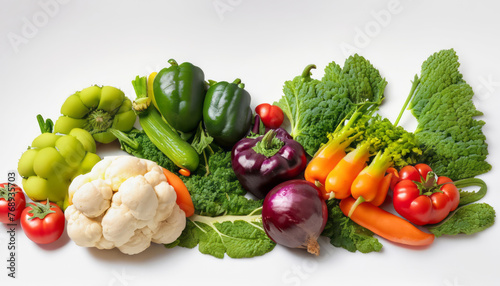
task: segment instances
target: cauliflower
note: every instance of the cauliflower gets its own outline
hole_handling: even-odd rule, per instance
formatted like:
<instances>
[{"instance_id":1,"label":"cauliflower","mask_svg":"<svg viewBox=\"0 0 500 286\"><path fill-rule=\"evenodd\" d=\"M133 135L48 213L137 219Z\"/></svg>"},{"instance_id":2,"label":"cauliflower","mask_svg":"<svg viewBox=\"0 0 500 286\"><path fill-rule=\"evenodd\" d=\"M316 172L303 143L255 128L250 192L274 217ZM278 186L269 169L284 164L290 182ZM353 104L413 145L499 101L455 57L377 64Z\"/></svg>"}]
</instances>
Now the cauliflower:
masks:
<instances>
[{"instance_id":1,"label":"cauliflower","mask_svg":"<svg viewBox=\"0 0 500 286\"><path fill-rule=\"evenodd\" d=\"M172 243L179 237L186 225L186 216L176 203L176 194L174 188L166 180L162 167L151 161L130 156L107 157L95 165L90 172L75 178L69 187L69 205L65 211L68 235L77 245L85 247L95 247L99 249L108 249L117 248L122 252L130 255L140 253L149 247L152 242L162 244Z\"/></svg>"}]
</instances>

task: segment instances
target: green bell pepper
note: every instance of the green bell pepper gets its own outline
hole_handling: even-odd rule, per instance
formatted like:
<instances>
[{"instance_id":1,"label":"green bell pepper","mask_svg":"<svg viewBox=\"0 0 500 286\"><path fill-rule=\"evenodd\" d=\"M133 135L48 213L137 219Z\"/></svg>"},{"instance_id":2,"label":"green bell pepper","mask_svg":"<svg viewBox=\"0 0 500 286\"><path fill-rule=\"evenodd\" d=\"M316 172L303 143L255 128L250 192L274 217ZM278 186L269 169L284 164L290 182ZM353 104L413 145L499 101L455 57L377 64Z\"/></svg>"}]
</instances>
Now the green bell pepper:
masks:
<instances>
[{"instance_id":1,"label":"green bell pepper","mask_svg":"<svg viewBox=\"0 0 500 286\"><path fill-rule=\"evenodd\" d=\"M206 88L203 71L198 67L190 63L186 62L179 65L175 60L171 59L168 61L172 66L163 69L156 75L153 84L154 101L159 112L172 128L178 131L186 133L193 131L197 128L202 118L202 111Z\"/></svg>"},{"instance_id":2,"label":"green bell pepper","mask_svg":"<svg viewBox=\"0 0 500 286\"><path fill-rule=\"evenodd\" d=\"M244 85L240 79L236 79L232 84L224 81L212 84L208 90L205 97L203 109L203 118L206 129L209 135L213 137L216 143L226 148L230 148L248 133L250 128L253 115L252 110L250 106L251 98L250 94L244 89Z\"/></svg>"}]
</instances>

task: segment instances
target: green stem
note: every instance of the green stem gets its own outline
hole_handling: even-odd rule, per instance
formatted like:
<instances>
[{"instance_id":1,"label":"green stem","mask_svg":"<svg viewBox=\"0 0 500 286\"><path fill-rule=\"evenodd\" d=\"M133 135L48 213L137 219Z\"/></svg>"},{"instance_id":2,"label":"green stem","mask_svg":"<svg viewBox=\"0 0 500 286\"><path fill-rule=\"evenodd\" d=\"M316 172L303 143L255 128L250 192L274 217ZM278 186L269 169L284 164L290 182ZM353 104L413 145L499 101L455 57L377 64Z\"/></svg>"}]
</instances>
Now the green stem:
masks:
<instances>
[{"instance_id":1,"label":"green stem","mask_svg":"<svg viewBox=\"0 0 500 286\"><path fill-rule=\"evenodd\" d=\"M420 82L420 81L417 75L415 75L414 79L409 95L408 95L404 104L394 124L394 126L397 126L403 114L411 100L412 99L416 89Z\"/></svg>"},{"instance_id":2,"label":"green stem","mask_svg":"<svg viewBox=\"0 0 500 286\"><path fill-rule=\"evenodd\" d=\"M361 196L359 196L352 206L350 210L349 209L348 217L350 218L352 215L354 211L361 203L365 202L365 199Z\"/></svg>"},{"instance_id":3,"label":"green stem","mask_svg":"<svg viewBox=\"0 0 500 286\"><path fill-rule=\"evenodd\" d=\"M51 213L55 213L55 211L50 209L52 208L51 207L49 199L47 199L46 204L44 204L37 202L33 202L29 205L32 209L27 212L34 215L28 218L28 220L32 220L36 218L43 220L47 215Z\"/></svg>"},{"instance_id":4,"label":"green stem","mask_svg":"<svg viewBox=\"0 0 500 286\"><path fill-rule=\"evenodd\" d=\"M134 140L127 136L127 134L119 130L113 128L109 128L108 131L112 134L120 140L118 141L124 142L131 147L136 150L139 149L140 145L137 141Z\"/></svg>"},{"instance_id":5,"label":"green stem","mask_svg":"<svg viewBox=\"0 0 500 286\"><path fill-rule=\"evenodd\" d=\"M178 63L173 59L169 59L168 62L171 66L178 66Z\"/></svg>"},{"instance_id":6,"label":"green stem","mask_svg":"<svg viewBox=\"0 0 500 286\"><path fill-rule=\"evenodd\" d=\"M311 64L307 66L306 66L301 76L304 80L310 80L311 78L312 73L311 72L312 69L316 69L316 65L315 64Z\"/></svg>"},{"instance_id":7,"label":"green stem","mask_svg":"<svg viewBox=\"0 0 500 286\"><path fill-rule=\"evenodd\" d=\"M149 106L151 102L151 98L149 98L147 90L147 77L143 76L143 77L136 76L135 80L132 81L132 84L137 97L136 98L133 102L133 108L136 113L139 114L142 112L146 111Z\"/></svg>"},{"instance_id":8,"label":"green stem","mask_svg":"<svg viewBox=\"0 0 500 286\"><path fill-rule=\"evenodd\" d=\"M37 120L42 134L43 133L52 133L53 131L53 121L50 119L48 119L44 120L41 114L39 114L37 116Z\"/></svg>"},{"instance_id":9,"label":"green stem","mask_svg":"<svg viewBox=\"0 0 500 286\"><path fill-rule=\"evenodd\" d=\"M479 200L485 196L487 192L487 187L486 183L482 180L478 178L467 178L469 179L465 179L459 180L454 182L455 186L460 189L463 188L473 186L477 186L481 188L476 192L460 192L460 201L459 206L465 205L468 204L475 202Z\"/></svg>"}]
</instances>

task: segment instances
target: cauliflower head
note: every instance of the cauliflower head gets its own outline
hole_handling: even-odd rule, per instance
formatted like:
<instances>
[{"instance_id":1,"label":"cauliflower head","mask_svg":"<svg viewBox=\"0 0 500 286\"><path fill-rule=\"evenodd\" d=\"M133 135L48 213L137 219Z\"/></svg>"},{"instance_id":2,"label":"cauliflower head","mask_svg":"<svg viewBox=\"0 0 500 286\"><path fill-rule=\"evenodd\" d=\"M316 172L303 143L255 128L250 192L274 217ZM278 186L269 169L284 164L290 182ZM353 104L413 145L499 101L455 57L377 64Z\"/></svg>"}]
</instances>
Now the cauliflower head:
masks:
<instances>
[{"instance_id":1,"label":"cauliflower head","mask_svg":"<svg viewBox=\"0 0 500 286\"><path fill-rule=\"evenodd\" d=\"M140 253L149 247L151 243L166 244L174 242L181 234L186 225L186 216L176 203L176 193L173 187L168 183L161 166L151 161L127 155L107 157L96 164L89 173L76 177L69 187L69 205L65 212L68 236L78 245L85 247L95 247L99 249L108 249L117 248L122 252L130 255Z\"/></svg>"}]
</instances>

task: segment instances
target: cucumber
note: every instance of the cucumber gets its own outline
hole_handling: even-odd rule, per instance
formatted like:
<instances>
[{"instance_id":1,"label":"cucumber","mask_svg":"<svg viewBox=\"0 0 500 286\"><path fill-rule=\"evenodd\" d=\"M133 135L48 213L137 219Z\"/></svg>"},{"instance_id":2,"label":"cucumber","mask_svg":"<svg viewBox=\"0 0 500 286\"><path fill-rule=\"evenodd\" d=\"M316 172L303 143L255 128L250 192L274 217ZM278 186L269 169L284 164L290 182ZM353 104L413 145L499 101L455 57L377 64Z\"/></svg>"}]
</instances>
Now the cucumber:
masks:
<instances>
[{"instance_id":1,"label":"cucumber","mask_svg":"<svg viewBox=\"0 0 500 286\"><path fill-rule=\"evenodd\" d=\"M196 170L199 164L199 156L195 149L188 143L181 138L177 132L171 129L163 119L160 114L156 109L154 105L150 105L146 110L139 115L139 122L141 126L146 134L156 147L160 150L179 167L190 170L192 172Z\"/></svg>"}]
</instances>

